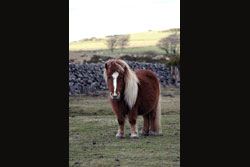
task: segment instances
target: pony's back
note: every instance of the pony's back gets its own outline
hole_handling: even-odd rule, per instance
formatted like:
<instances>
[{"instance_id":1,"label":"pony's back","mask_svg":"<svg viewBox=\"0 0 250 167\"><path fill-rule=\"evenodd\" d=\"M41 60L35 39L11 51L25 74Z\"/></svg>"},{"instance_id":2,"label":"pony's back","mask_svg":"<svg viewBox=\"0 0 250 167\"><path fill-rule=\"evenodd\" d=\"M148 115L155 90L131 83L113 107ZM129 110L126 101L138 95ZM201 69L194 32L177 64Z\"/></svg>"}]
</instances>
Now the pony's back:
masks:
<instances>
[{"instance_id":1,"label":"pony's back","mask_svg":"<svg viewBox=\"0 0 250 167\"><path fill-rule=\"evenodd\" d=\"M136 70L135 72L140 82L139 86L145 91L151 94L158 96L160 93L160 87L158 79L156 75L152 71L148 70ZM150 93L151 92L153 93Z\"/></svg>"}]
</instances>

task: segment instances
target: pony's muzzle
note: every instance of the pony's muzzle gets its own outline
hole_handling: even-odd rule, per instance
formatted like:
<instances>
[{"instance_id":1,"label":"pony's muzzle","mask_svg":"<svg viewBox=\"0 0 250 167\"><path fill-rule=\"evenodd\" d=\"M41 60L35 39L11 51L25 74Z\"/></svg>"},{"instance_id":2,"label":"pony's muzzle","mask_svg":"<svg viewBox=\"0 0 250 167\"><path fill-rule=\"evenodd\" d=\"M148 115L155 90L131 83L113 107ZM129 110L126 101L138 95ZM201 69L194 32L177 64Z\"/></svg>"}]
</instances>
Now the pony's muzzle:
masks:
<instances>
[{"instance_id":1,"label":"pony's muzzle","mask_svg":"<svg viewBox=\"0 0 250 167\"><path fill-rule=\"evenodd\" d=\"M110 95L111 99L116 100L120 98L120 93L118 91L117 94L112 94L112 92L110 92Z\"/></svg>"}]
</instances>

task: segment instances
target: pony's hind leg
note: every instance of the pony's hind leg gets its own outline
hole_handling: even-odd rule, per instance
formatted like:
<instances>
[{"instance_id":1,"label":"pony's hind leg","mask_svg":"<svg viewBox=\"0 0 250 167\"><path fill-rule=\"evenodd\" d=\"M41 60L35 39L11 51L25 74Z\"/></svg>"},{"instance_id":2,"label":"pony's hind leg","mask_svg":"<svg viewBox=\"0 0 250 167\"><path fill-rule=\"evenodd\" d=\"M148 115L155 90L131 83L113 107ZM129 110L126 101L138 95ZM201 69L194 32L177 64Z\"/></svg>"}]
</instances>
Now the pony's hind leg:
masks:
<instances>
[{"instance_id":1,"label":"pony's hind leg","mask_svg":"<svg viewBox=\"0 0 250 167\"><path fill-rule=\"evenodd\" d=\"M156 114L154 110L151 112L150 111L149 118L149 131L148 135L150 136L154 136L155 134L155 126L154 128L155 122Z\"/></svg>"},{"instance_id":2,"label":"pony's hind leg","mask_svg":"<svg viewBox=\"0 0 250 167\"><path fill-rule=\"evenodd\" d=\"M143 115L144 124L143 125L143 129L141 131L141 135L143 136L147 136L149 132L149 114L145 114L147 115Z\"/></svg>"}]
</instances>

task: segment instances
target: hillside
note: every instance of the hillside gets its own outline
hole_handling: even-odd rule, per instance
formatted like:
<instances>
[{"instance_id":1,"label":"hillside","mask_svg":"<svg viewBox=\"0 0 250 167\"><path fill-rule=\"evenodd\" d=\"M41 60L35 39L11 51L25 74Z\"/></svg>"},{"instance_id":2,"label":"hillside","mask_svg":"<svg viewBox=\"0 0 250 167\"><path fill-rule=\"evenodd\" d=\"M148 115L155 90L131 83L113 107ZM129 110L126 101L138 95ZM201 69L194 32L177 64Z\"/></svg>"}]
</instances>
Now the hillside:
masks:
<instances>
[{"instance_id":1,"label":"hillside","mask_svg":"<svg viewBox=\"0 0 250 167\"><path fill-rule=\"evenodd\" d=\"M136 33L132 33L128 35L130 35L130 39L129 44L124 51L128 50L126 51L134 50L139 48L143 48L147 50L152 50L159 51L159 50L156 46L159 40L170 35L175 32L180 33L180 29L169 29L171 30L157 31L151 31ZM107 47L105 43L108 37L104 37L106 38L94 38L86 39L78 41L72 42L69 45L69 49L70 51L89 50L105 50L108 48ZM122 34L120 35L124 35L126 34Z\"/></svg>"}]
</instances>

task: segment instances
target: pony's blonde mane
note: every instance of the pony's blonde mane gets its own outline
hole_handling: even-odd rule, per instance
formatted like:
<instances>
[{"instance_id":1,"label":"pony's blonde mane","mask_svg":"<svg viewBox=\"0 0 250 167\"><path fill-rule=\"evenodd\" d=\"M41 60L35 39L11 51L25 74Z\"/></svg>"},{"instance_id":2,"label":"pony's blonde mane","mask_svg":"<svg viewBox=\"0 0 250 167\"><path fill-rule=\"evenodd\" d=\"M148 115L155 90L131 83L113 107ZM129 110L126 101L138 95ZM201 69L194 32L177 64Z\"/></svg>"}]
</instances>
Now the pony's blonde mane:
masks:
<instances>
[{"instance_id":1,"label":"pony's blonde mane","mask_svg":"<svg viewBox=\"0 0 250 167\"><path fill-rule=\"evenodd\" d=\"M124 66L123 68L120 64L116 63L121 70L121 71L125 71L125 67L126 68L125 79L125 85L124 98L126 102L130 109L135 105L138 93L138 87L139 81L135 73L129 66L125 61L121 60L115 60L118 61ZM107 83L107 79L106 70L104 67L104 78ZM108 60L107 63L111 61L115 61L113 60Z\"/></svg>"},{"instance_id":2,"label":"pony's blonde mane","mask_svg":"<svg viewBox=\"0 0 250 167\"><path fill-rule=\"evenodd\" d=\"M128 65L125 61L121 60L119 60L126 68L127 69L125 77L125 89L124 96L125 100L131 110L132 108L136 102L137 97L138 93L138 87L139 81L135 73Z\"/></svg>"}]
</instances>

